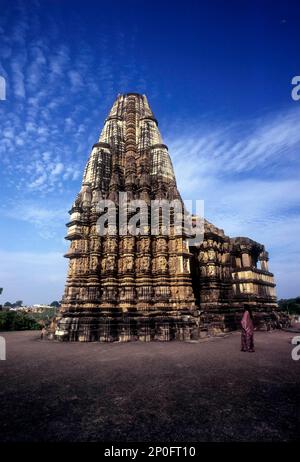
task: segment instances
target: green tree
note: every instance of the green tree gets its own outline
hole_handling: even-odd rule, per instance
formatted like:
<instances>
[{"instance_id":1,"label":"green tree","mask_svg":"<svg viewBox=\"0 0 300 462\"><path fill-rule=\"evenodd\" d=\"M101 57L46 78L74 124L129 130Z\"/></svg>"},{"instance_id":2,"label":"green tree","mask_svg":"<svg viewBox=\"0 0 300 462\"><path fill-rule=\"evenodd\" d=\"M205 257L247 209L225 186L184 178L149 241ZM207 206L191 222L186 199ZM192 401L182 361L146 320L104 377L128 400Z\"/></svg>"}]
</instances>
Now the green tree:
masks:
<instances>
[{"instance_id":1,"label":"green tree","mask_svg":"<svg viewBox=\"0 0 300 462\"><path fill-rule=\"evenodd\" d=\"M0 313L0 331L5 331L28 330L36 330L40 329L40 325L30 316L26 313L23 312L5 311Z\"/></svg>"},{"instance_id":2,"label":"green tree","mask_svg":"<svg viewBox=\"0 0 300 462\"><path fill-rule=\"evenodd\" d=\"M53 301L50 305L52 307L56 307L57 309L60 305L61 304L57 301Z\"/></svg>"},{"instance_id":3,"label":"green tree","mask_svg":"<svg viewBox=\"0 0 300 462\"><path fill-rule=\"evenodd\" d=\"M278 301L279 306L282 311L285 311L290 314L300 314L300 295L299 297L288 299L282 299Z\"/></svg>"}]
</instances>

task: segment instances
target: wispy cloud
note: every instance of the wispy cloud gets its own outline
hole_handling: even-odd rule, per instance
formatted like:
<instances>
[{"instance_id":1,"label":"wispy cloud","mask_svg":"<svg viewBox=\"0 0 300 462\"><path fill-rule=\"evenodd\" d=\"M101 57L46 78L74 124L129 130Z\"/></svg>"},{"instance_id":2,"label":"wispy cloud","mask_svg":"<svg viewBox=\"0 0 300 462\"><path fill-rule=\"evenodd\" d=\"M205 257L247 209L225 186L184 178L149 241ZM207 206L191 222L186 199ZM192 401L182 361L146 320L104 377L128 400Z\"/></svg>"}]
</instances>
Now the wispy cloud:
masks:
<instances>
[{"instance_id":1,"label":"wispy cloud","mask_svg":"<svg viewBox=\"0 0 300 462\"><path fill-rule=\"evenodd\" d=\"M15 228L20 227L22 222L32 225L35 229L35 233L43 239L53 239L54 237L57 239L62 240L63 227L65 222L68 218L67 210L69 205L66 201L58 206L54 203L49 203L48 206L37 201L28 201L12 202L14 201L9 202L9 207L2 208L2 218L6 220L10 219L12 224Z\"/></svg>"},{"instance_id":2,"label":"wispy cloud","mask_svg":"<svg viewBox=\"0 0 300 462\"><path fill-rule=\"evenodd\" d=\"M271 255L271 268L276 272L279 295L297 295L300 270L299 258L300 254L299 236L300 230L300 181L299 177L300 163L300 132L299 128L300 110L297 108L286 112L268 114L265 118L221 126L215 129L213 124L203 124L199 127L195 126L183 128L182 132L174 137L169 133L169 147L180 189L184 198L205 199L205 216L232 236L241 235L248 236L265 244ZM291 272L281 271L290 265Z\"/></svg>"},{"instance_id":3,"label":"wispy cloud","mask_svg":"<svg viewBox=\"0 0 300 462\"><path fill-rule=\"evenodd\" d=\"M13 17L4 12L0 20L0 40L3 45L0 61L0 74L6 78L8 89L7 101L0 108L0 163L2 170L3 183L12 187L15 182L15 176L18 176L17 188L27 194L41 193L45 195L61 193L77 185L89 152L97 138L107 111L118 92L127 91L127 86L141 85L140 72L144 75L145 65L141 71L136 63L135 52L137 31L133 31L130 39L117 30L109 31L110 40L104 26L100 31L96 51L88 42L85 35L80 37L81 22L73 17L73 23L78 23L78 40L80 45L61 41L59 27L48 18L41 19L39 13L39 3L31 1L28 9L23 2L17 2L11 7L14 11ZM120 67L120 59L126 51L126 63ZM47 158L43 155L47 151Z\"/></svg>"},{"instance_id":4,"label":"wispy cloud","mask_svg":"<svg viewBox=\"0 0 300 462\"><path fill-rule=\"evenodd\" d=\"M196 164L200 172L207 173L213 166L213 175L229 175L254 172L258 174L264 167L272 174L276 173L280 162L285 168L289 166L289 160L300 164L297 154L300 144L300 132L299 128L300 108L284 112L270 114L264 118L233 123L216 128L213 123L207 125L203 123L200 127L194 124L174 139L171 133L167 135L170 140L169 146L176 164L182 167L187 160L191 170Z\"/></svg>"}]
</instances>

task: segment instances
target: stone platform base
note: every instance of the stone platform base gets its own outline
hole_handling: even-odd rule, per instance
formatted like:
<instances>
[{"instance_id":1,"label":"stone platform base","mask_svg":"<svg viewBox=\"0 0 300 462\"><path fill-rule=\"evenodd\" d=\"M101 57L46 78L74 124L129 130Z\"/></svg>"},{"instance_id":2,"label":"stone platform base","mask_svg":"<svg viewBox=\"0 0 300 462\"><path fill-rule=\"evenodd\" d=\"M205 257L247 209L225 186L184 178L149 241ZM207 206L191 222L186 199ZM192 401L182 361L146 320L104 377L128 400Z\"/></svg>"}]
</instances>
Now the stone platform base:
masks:
<instances>
[{"instance_id":1,"label":"stone platform base","mask_svg":"<svg viewBox=\"0 0 300 462\"><path fill-rule=\"evenodd\" d=\"M196 340L199 336L198 319L191 315L167 316L115 316L86 315L81 312L79 316L70 313L57 320L56 328L52 332L52 338L64 341L98 342L110 342L147 341Z\"/></svg>"},{"instance_id":2,"label":"stone platform base","mask_svg":"<svg viewBox=\"0 0 300 462\"><path fill-rule=\"evenodd\" d=\"M201 331L206 331L208 335L217 335L221 333L234 331L241 329L241 321L243 314L243 310L232 309L221 312L215 311L214 310L201 312L199 324ZM261 309L256 311L253 310L254 324L256 330L267 330L265 331L286 327L290 324L289 318L284 314L276 310L270 310L266 311Z\"/></svg>"},{"instance_id":3,"label":"stone platform base","mask_svg":"<svg viewBox=\"0 0 300 462\"><path fill-rule=\"evenodd\" d=\"M183 341L198 340L207 336L215 336L240 329L240 323L243 311L233 309L222 312L205 311L186 314L162 313L141 314L135 313L108 313L104 315L103 313L75 312L64 313L61 317L57 318L50 328L48 338L64 341L99 342L157 341L169 341L176 340ZM277 311L256 311L254 315L254 322L256 330L269 330L288 326L289 320Z\"/></svg>"}]
</instances>

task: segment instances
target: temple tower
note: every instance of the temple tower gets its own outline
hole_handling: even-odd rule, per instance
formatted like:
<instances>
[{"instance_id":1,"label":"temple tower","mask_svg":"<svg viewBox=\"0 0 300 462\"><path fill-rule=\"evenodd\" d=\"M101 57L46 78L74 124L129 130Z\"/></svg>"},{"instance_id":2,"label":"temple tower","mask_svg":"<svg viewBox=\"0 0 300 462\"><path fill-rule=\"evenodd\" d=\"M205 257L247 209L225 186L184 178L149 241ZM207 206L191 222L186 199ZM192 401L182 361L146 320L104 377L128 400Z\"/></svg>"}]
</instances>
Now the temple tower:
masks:
<instances>
[{"instance_id":1,"label":"temple tower","mask_svg":"<svg viewBox=\"0 0 300 462\"><path fill-rule=\"evenodd\" d=\"M195 300L192 285L190 265L190 253L187 237L171 223L169 232L164 232L159 216L151 217L150 201L160 200L171 201L175 199L182 204L167 146L162 141L156 121L150 108L146 96L132 93L118 96L105 123L99 139L94 145L85 170L81 189L71 209L67 238L70 242L70 248L65 257L70 258L69 270L57 333L66 339L87 341L92 340L129 340L134 338L144 340L182 338L190 338L195 321ZM125 208L120 206L120 192L129 204L141 199L150 207L142 212L159 230L152 235L150 228L143 229L136 235L121 229L120 220ZM117 217L114 230L110 229L109 234L99 236L97 228L102 212L97 205L104 200L112 201L116 207ZM126 210L129 218L134 218L131 210Z\"/></svg>"},{"instance_id":2,"label":"temple tower","mask_svg":"<svg viewBox=\"0 0 300 462\"><path fill-rule=\"evenodd\" d=\"M86 341L170 340L174 339L187 340L198 338L203 333L213 334L237 328L244 305L249 304L261 320L272 319L275 323L277 307L274 278L268 267L269 256L263 245L248 238L230 238L224 232L205 219L202 239L198 244L192 243L190 229L178 226L177 218L181 216L174 204L179 204L181 211L185 210L177 185L171 160L158 128L158 124L149 106L146 96L133 93L118 96L106 120L98 141L93 146L84 173L81 189L71 209L66 239L70 240L70 247L65 256L69 259L69 268L61 310L57 320L55 335L59 339ZM153 213L153 203L171 204L169 228L165 223L159 207L159 213Z\"/></svg>"}]
</instances>

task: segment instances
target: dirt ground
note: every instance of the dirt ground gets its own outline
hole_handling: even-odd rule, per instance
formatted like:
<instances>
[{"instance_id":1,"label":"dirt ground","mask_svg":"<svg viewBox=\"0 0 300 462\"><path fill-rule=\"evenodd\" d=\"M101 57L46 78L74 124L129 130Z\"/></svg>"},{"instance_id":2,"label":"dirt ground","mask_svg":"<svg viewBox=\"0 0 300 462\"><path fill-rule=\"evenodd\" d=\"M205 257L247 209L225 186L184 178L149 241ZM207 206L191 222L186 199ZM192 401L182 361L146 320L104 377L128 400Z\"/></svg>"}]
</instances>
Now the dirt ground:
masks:
<instances>
[{"instance_id":1,"label":"dirt ground","mask_svg":"<svg viewBox=\"0 0 300 462\"><path fill-rule=\"evenodd\" d=\"M255 334L256 353L240 353L240 338L237 332L226 337L195 343L172 342L166 343L60 343L40 340L38 332L23 332L1 333L5 338L7 346L7 361L0 361L0 441L40 441L171 442L262 441L288 441L300 439L300 361L293 361L291 357L293 332L259 332Z\"/></svg>"}]
</instances>

